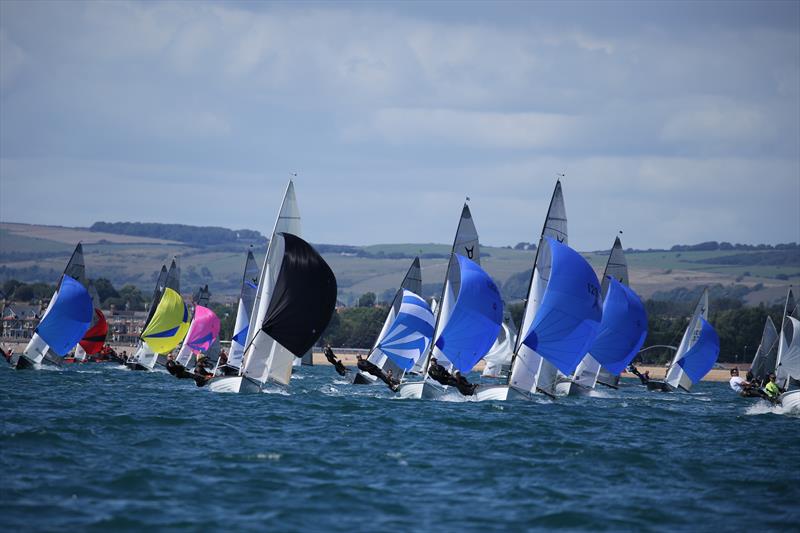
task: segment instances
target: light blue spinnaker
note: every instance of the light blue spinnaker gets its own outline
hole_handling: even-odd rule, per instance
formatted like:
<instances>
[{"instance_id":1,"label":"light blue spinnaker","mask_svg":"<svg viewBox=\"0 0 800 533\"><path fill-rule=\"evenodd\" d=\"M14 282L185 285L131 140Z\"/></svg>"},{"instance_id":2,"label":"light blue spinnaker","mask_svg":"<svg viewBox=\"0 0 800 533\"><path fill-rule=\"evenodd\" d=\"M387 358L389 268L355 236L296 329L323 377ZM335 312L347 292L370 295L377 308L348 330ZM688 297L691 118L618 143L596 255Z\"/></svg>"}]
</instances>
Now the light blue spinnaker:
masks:
<instances>
[{"instance_id":1,"label":"light blue spinnaker","mask_svg":"<svg viewBox=\"0 0 800 533\"><path fill-rule=\"evenodd\" d=\"M503 303L496 285L488 274L473 261L461 255L455 255L458 261L460 280L460 287L453 310L443 330L436 341L436 347L444 353L449 361L461 372L469 372L480 359L488 352L498 335L503 320Z\"/></svg>"},{"instance_id":2,"label":"light blue spinnaker","mask_svg":"<svg viewBox=\"0 0 800 533\"><path fill-rule=\"evenodd\" d=\"M718 357L720 344L718 335L713 327L706 320L701 317L701 329L697 341L677 363L693 383L700 381L711 369L714 365Z\"/></svg>"},{"instance_id":3,"label":"light blue spinnaker","mask_svg":"<svg viewBox=\"0 0 800 533\"><path fill-rule=\"evenodd\" d=\"M81 340L91 324L94 313L92 300L87 290L80 282L65 274L62 279L54 300L49 310L37 327L36 332L54 352L63 357Z\"/></svg>"},{"instance_id":4,"label":"light blue spinnaker","mask_svg":"<svg viewBox=\"0 0 800 533\"><path fill-rule=\"evenodd\" d=\"M534 350L566 375L571 375L580 361L589 350L599 330L602 313L599 297L600 293L600 285L594 271L587 261L575 250L547 236L542 242L549 247L552 255L550 277L539 308L530 329L524 337L523 344Z\"/></svg>"},{"instance_id":5,"label":"light blue spinnaker","mask_svg":"<svg viewBox=\"0 0 800 533\"><path fill-rule=\"evenodd\" d=\"M615 375L620 375L637 354L644 342L648 331L647 315L642 301L634 291L607 275L608 289L604 303L601 323L599 332L592 345L590 352L592 356L608 370Z\"/></svg>"},{"instance_id":6,"label":"light blue spinnaker","mask_svg":"<svg viewBox=\"0 0 800 533\"><path fill-rule=\"evenodd\" d=\"M412 368L421 356L429 347L434 331L434 317L429 305L419 295L407 290L403 290L401 305L398 313L384 337L378 342L377 347L398 366L406 371Z\"/></svg>"}]
</instances>

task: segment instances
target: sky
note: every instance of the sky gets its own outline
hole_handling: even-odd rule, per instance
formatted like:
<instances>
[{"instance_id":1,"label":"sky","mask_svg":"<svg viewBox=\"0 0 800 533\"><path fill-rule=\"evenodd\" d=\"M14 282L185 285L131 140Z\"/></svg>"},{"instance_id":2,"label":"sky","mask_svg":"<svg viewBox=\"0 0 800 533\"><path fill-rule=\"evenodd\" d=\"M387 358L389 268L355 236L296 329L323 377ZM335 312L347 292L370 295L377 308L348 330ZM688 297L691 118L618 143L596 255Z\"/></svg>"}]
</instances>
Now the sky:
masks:
<instances>
[{"instance_id":1,"label":"sky","mask_svg":"<svg viewBox=\"0 0 800 533\"><path fill-rule=\"evenodd\" d=\"M502 246L537 241L557 175L562 173L571 245L580 250L608 249L620 229L625 247L654 248L712 240L747 243L800 242L800 2L556 2L350 2L264 3L240 2L4 2L0 3L0 221L85 226L95 221L146 221L271 230L285 185L293 172L305 237L312 242L347 244L451 242L464 199L468 197L482 243Z\"/></svg>"}]
</instances>

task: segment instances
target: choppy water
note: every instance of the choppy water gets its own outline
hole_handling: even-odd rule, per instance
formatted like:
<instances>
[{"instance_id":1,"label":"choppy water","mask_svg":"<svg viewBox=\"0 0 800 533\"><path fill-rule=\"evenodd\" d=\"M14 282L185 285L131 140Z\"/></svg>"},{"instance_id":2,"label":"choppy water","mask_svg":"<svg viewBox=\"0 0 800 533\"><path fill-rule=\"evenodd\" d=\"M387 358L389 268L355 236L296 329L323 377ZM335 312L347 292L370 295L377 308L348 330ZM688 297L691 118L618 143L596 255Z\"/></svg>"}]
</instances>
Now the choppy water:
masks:
<instances>
[{"instance_id":1,"label":"choppy water","mask_svg":"<svg viewBox=\"0 0 800 533\"><path fill-rule=\"evenodd\" d=\"M797 530L800 519L800 415L784 414L763 404L734 397L725 383L701 383L692 395L648 393L632 382L598 397L519 403L455 403L390 399L383 388L357 387L336 382L331 367L301 368L289 392L254 395L217 395L163 373L147 374L91 363L60 371L20 372L1 367L0 462L2 479L0 530L263 530L297 531L524 530L532 529L693 531L742 530L750 523L758 530Z\"/></svg>"}]
</instances>

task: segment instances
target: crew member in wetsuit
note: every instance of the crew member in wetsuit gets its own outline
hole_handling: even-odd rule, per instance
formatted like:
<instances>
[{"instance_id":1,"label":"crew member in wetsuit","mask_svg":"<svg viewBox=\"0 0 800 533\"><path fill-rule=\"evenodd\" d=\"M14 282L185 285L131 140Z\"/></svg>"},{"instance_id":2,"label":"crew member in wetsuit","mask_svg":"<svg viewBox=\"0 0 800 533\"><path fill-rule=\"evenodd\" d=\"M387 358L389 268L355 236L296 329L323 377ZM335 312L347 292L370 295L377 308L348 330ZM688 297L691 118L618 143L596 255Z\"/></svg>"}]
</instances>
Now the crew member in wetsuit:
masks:
<instances>
[{"instance_id":1,"label":"crew member in wetsuit","mask_svg":"<svg viewBox=\"0 0 800 533\"><path fill-rule=\"evenodd\" d=\"M181 366L175 361L172 352L167 357L167 361L165 366L167 370L171 375L176 376L178 375Z\"/></svg>"},{"instance_id":2,"label":"crew member in wetsuit","mask_svg":"<svg viewBox=\"0 0 800 533\"><path fill-rule=\"evenodd\" d=\"M428 375L433 379L443 385L455 385L454 377L441 365L440 365L435 357L431 357L428 369Z\"/></svg>"},{"instance_id":3,"label":"crew member in wetsuit","mask_svg":"<svg viewBox=\"0 0 800 533\"><path fill-rule=\"evenodd\" d=\"M0 355L1 353L3 357L10 365L13 354L13 350L9 349L9 350L10 351L6 352L0 346Z\"/></svg>"},{"instance_id":4,"label":"crew member in wetsuit","mask_svg":"<svg viewBox=\"0 0 800 533\"><path fill-rule=\"evenodd\" d=\"M461 371L456 371L454 376L455 380L455 385L461 394L465 396L469 396L473 395L478 384L472 384L459 372Z\"/></svg>"},{"instance_id":5,"label":"crew member in wetsuit","mask_svg":"<svg viewBox=\"0 0 800 533\"><path fill-rule=\"evenodd\" d=\"M220 350L219 355L218 367L222 367L227 365L228 358L227 354L224 350Z\"/></svg>"},{"instance_id":6,"label":"crew member in wetsuit","mask_svg":"<svg viewBox=\"0 0 800 533\"><path fill-rule=\"evenodd\" d=\"M331 348L330 344L326 344L323 352L326 359L331 365L333 365L337 373L341 376L346 376L347 370L343 364L336 356Z\"/></svg>"},{"instance_id":7,"label":"crew member in wetsuit","mask_svg":"<svg viewBox=\"0 0 800 533\"><path fill-rule=\"evenodd\" d=\"M194 378L197 386L200 387L204 386L214 375L213 373L208 371L206 367L207 358L202 355L198 356L194 371Z\"/></svg>"},{"instance_id":8,"label":"crew member in wetsuit","mask_svg":"<svg viewBox=\"0 0 800 533\"><path fill-rule=\"evenodd\" d=\"M646 385L650 381L649 370L645 371L645 374L640 373L636 367L630 364L627 370L631 373L638 377L643 385Z\"/></svg>"},{"instance_id":9,"label":"crew member in wetsuit","mask_svg":"<svg viewBox=\"0 0 800 533\"><path fill-rule=\"evenodd\" d=\"M386 383L392 390L396 390L395 386L391 380L387 376L378 366L364 358L359 354L357 357L357 368L362 371L374 376Z\"/></svg>"},{"instance_id":10,"label":"crew member in wetsuit","mask_svg":"<svg viewBox=\"0 0 800 533\"><path fill-rule=\"evenodd\" d=\"M390 368L386 372L386 382L389 387L392 391L396 391L401 383L393 377L393 372Z\"/></svg>"}]
</instances>

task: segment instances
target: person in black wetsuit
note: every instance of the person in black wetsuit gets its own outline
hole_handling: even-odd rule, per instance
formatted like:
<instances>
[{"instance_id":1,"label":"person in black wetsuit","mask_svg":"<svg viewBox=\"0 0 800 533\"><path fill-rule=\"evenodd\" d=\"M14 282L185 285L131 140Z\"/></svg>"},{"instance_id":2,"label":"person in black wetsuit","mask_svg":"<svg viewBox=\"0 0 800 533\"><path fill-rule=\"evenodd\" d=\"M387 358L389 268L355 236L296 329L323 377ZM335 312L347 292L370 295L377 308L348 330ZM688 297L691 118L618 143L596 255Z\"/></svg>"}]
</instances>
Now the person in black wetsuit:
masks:
<instances>
[{"instance_id":1,"label":"person in black wetsuit","mask_svg":"<svg viewBox=\"0 0 800 533\"><path fill-rule=\"evenodd\" d=\"M638 377L643 385L647 385L650 380L649 371L645 371L645 374L640 373L636 367L630 364L627 370L631 373Z\"/></svg>"},{"instance_id":2,"label":"person in black wetsuit","mask_svg":"<svg viewBox=\"0 0 800 533\"><path fill-rule=\"evenodd\" d=\"M470 396L474 394L478 384L471 384L460 372L456 370L454 378L456 387L462 395L466 396Z\"/></svg>"},{"instance_id":3,"label":"person in black wetsuit","mask_svg":"<svg viewBox=\"0 0 800 533\"><path fill-rule=\"evenodd\" d=\"M340 376L344 376L347 374L347 370L343 364L336 356L331 348L330 344L326 344L323 352L326 359L331 365L333 365L336 371Z\"/></svg>"},{"instance_id":4,"label":"person in black wetsuit","mask_svg":"<svg viewBox=\"0 0 800 533\"><path fill-rule=\"evenodd\" d=\"M386 379L385 381L391 390L396 391L401 383L393 377L393 373L391 369L386 371Z\"/></svg>"},{"instance_id":5,"label":"person in black wetsuit","mask_svg":"<svg viewBox=\"0 0 800 533\"><path fill-rule=\"evenodd\" d=\"M165 366L167 370L171 375L176 376L178 375L181 366L174 360L174 356L170 353L167 357L167 361Z\"/></svg>"},{"instance_id":6,"label":"person in black wetsuit","mask_svg":"<svg viewBox=\"0 0 800 533\"><path fill-rule=\"evenodd\" d=\"M391 380L378 366L368 360L363 358L361 355L357 355L357 368L363 372L367 373L376 377L385 383L390 389L395 390L397 386L395 381Z\"/></svg>"},{"instance_id":7,"label":"person in black wetsuit","mask_svg":"<svg viewBox=\"0 0 800 533\"><path fill-rule=\"evenodd\" d=\"M194 378L197 386L200 387L204 386L214 375L213 373L208 371L206 367L207 359L206 357L201 355L202 356L198 356L194 371Z\"/></svg>"},{"instance_id":8,"label":"person in black wetsuit","mask_svg":"<svg viewBox=\"0 0 800 533\"><path fill-rule=\"evenodd\" d=\"M456 385L455 378L441 365L440 365L435 357L431 357L428 369L428 375L433 379L443 385Z\"/></svg>"}]
</instances>

